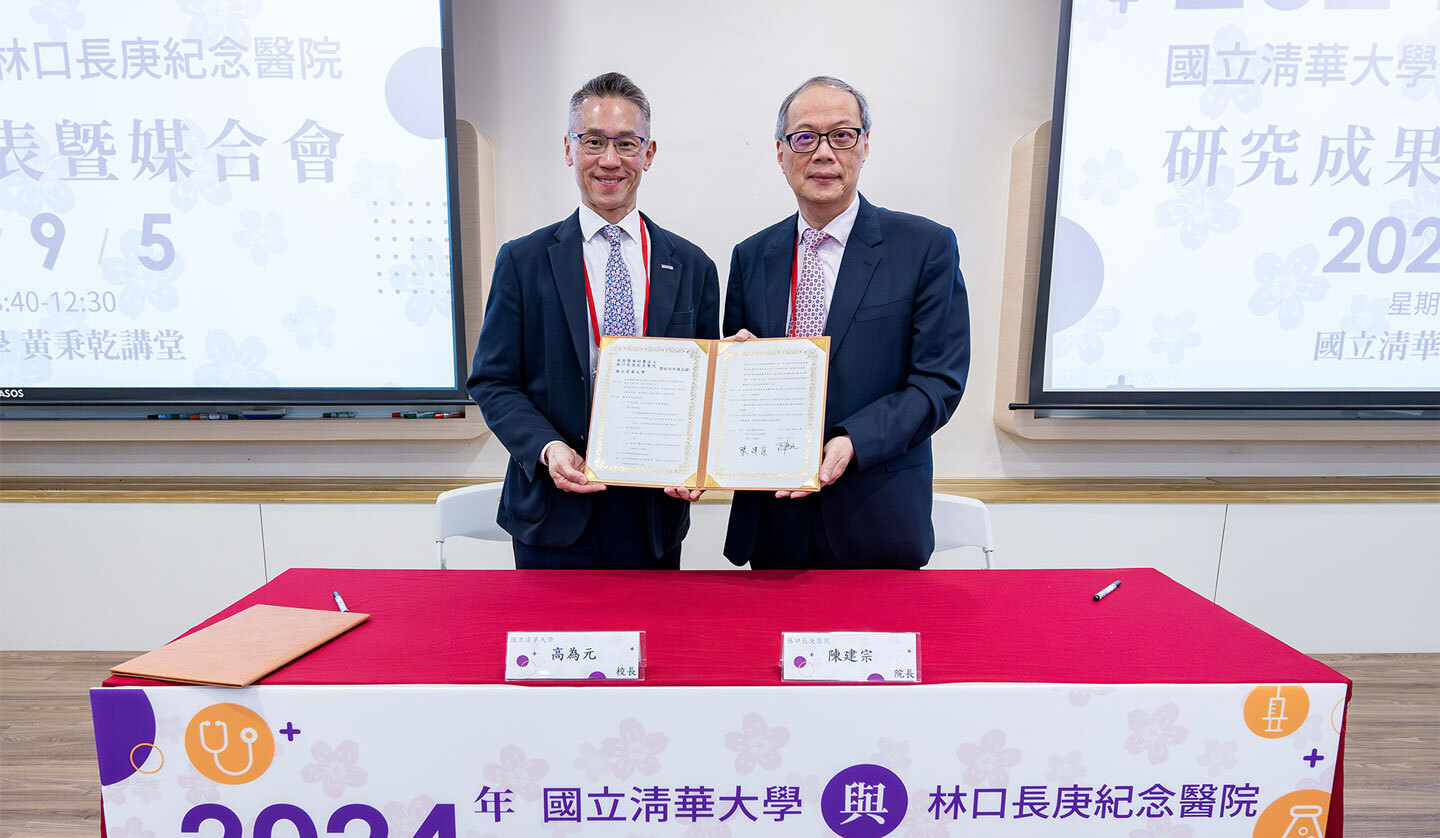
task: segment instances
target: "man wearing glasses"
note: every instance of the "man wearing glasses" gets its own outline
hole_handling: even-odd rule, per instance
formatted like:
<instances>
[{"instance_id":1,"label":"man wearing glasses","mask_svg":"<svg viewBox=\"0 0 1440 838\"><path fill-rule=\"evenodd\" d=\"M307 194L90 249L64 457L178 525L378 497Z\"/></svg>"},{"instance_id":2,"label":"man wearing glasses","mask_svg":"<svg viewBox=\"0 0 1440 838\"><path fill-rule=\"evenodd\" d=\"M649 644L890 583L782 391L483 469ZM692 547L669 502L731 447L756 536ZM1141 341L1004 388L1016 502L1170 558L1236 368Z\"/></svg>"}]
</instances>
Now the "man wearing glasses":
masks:
<instances>
[{"instance_id":1,"label":"man wearing glasses","mask_svg":"<svg viewBox=\"0 0 1440 838\"><path fill-rule=\"evenodd\" d=\"M490 427L511 456L496 521L513 536L517 568L679 568L680 545L689 523L688 504L699 492L606 486L586 481L583 460L601 335L718 338L718 277L714 263L695 245L663 229L637 211L638 188L656 153L647 98L630 79L614 72L591 79L572 96L563 155L575 172L581 206L566 219L506 244L500 249L468 388Z\"/></svg>"},{"instance_id":2,"label":"man wearing glasses","mask_svg":"<svg viewBox=\"0 0 1440 838\"><path fill-rule=\"evenodd\" d=\"M799 212L749 238L734 249L724 312L724 333L738 338L828 335L831 339L825 439L819 477L820 492L735 492L724 553L734 563L756 568L919 568L928 561L935 545L931 517L933 471L930 436L947 422L961 397L969 366L968 305L959 266L956 237L950 229L923 218L876 207L858 193L858 177L869 151L871 122L868 103L858 91L839 79L815 76L786 97L779 110L776 131L778 161L798 203Z\"/></svg>"}]
</instances>

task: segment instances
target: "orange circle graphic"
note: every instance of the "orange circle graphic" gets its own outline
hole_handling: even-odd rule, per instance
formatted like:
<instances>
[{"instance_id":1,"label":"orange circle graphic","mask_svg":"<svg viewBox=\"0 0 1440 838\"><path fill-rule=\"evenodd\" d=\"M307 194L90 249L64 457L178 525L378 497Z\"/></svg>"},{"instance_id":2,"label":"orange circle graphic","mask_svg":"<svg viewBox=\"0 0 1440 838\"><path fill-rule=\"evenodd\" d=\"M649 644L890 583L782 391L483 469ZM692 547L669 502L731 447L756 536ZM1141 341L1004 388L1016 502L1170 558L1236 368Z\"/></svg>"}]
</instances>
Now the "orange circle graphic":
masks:
<instances>
[{"instance_id":1,"label":"orange circle graphic","mask_svg":"<svg viewBox=\"0 0 1440 838\"><path fill-rule=\"evenodd\" d=\"M233 785L248 783L263 775L273 761L275 745L273 735L264 719L249 708L231 703L209 705L190 720L185 733L185 748L190 761L200 774L217 783Z\"/></svg>"},{"instance_id":2,"label":"orange circle graphic","mask_svg":"<svg viewBox=\"0 0 1440 838\"><path fill-rule=\"evenodd\" d=\"M1243 710L1243 717L1248 728L1259 737L1270 739L1278 739L1292 734L1302 726L1308 716L1310 703L1307 691L1300 685L1263 685L1255 688L1246 699Z\"/></svg>"},{"instance_id":3,"label":"orange circle graphic","mask_svg":"<svg viewBox=\"0 0 1440 838\"><path fill-rule=\"evenodd\" d=\"M154 744L154 743L137 743L129 752L129 760L131 765L134 770L142 774L154 774L159 772L163 768L165 759L164 752ZM134 762L135 751L142 747L149 747L151 750L160 755L160 765L152 771L145 771L138 765Z\"/></svg>"},{"instance_id":4,"label":"orange circle graphic","mask_svg":"<svg viewBox=\"0 0 1440 838\"><path fill-rule=\"evenodd\" d=\"M1330 794L1326 791L1309 789L1291 792L1280 797L1265 808L1257 819L1252 834L1253 838L1323 838L1327 822Z\"/></svg>"}]
</instances>

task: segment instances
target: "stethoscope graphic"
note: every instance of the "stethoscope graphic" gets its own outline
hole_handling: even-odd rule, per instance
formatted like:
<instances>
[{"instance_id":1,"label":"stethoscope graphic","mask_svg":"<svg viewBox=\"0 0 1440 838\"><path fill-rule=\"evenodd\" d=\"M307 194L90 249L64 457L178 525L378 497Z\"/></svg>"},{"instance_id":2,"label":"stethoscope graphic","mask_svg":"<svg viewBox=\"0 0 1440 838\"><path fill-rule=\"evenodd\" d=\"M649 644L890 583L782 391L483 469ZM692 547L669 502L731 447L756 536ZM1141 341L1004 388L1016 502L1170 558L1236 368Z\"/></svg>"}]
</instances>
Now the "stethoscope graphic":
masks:
<instances>
[{"instance_id":1,"label":"stethoscope graphic","mask_svg":"<svg viewBox=\"0 0 1440 838\"><path fill-rule=\"evenodd\" d=\"M247 752L247 765L239 771L232 771L225 768L220 762L220 755L228 749L228 726L226 722L205 720L200 722L199 731L199 738L202 749L211 754L217 769L228 776L241 776L249 772L253 766L254 760L254 744L258 739L258 732L252 727L244 727L240 734L240 739L246 744ZM206 739L206 727L212 724L218 726L222 734L222 745L217 749L210 748Z\"/></svg>"}]
</instances>

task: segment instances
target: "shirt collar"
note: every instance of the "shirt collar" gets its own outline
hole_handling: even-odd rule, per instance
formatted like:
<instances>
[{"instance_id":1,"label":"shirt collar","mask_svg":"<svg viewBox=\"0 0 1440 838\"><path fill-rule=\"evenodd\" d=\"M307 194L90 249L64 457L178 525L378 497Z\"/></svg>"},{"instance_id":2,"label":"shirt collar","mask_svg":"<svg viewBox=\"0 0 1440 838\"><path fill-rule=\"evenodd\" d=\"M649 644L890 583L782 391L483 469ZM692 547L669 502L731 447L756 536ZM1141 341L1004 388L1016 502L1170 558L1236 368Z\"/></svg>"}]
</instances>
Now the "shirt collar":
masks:
<instances>
[{"instance_id":1,"label":"shirt collar","mask_svg":"<svg viewBox=\"0 0 1440 838\"><path fill-rule=\"evenodd\" d=\"M582 204L579 207L579 222L582 234L582 240L587 241L599 234L601 229L609 223L586 205ZM641 240L642 219L637 208L625 216L617 225L629 235L631 239L637 242Z\"/></svg>"},{"instance_id":2,"label":"shirt collar","mask_svg":"<svg viewBox=\"0 0 1440 838\"><path fill-rule=\"evenodd\" d=\"M847 240L852 230L858 216L859 202L859 193L857 192L849 207L825 226L823 230L838 242L842 248L847 245ZM806 229L810 229L802 214L797 213L797 242Z\"/></svg>"}]
</instances>

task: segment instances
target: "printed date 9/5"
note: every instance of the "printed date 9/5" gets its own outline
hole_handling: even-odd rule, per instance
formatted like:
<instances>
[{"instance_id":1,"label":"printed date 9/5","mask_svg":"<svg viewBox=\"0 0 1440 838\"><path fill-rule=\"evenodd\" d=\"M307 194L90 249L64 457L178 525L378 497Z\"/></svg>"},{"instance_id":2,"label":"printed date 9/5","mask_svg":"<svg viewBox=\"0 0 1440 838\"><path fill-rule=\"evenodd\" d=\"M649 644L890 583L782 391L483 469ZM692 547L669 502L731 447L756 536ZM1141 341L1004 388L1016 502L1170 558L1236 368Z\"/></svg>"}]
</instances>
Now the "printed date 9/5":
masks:
<instances>
[{"instance_id":1,"label":"printed date 9/5","mask_svg":"<svg viewBox=\"0 0 1440 838\"><path fill-rule=\"evenodd\" d=\"M0 312L53 313L80 313L115 312L117 299L112 291L85 291L55 291L51 292L21 291L10 293L0 293Z\"/></svg>"}]
</instances>

